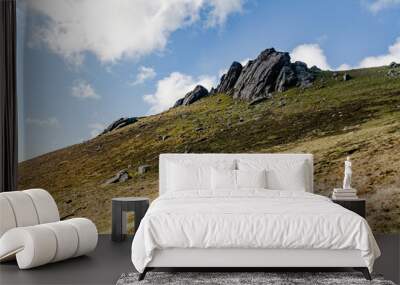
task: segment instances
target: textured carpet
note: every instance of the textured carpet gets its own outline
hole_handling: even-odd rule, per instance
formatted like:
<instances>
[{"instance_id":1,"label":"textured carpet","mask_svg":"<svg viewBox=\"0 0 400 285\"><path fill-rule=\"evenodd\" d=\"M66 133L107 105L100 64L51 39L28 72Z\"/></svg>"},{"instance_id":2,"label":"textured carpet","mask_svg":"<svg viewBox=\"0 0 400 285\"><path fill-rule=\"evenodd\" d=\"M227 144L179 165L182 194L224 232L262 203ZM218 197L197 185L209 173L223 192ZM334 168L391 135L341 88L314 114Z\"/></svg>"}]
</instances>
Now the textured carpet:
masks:
<instances>
[{"instance_id":1,"label":"textured carpet","mask_svg":"<svg viewBox=\"0 0 400 285\"><path fill-rule=\"evenodd\" d=\"M389 285L396 285L391 281L385 280L380 276L374 276L372 281L366 280L361 273L355 272L321 272L317 273L305 272L281 272L277 273L271 272L198 272L148 272L144 280L138 282L138 273L133 273L123 274L117 282L117 285L155 284L159 285L168 284L174 285L193 284L211 284L216 285L220 284L224 285L239 284L261 284L274 285L311 284L344 285L348 284Z\"/></svg>"}]
</instances>

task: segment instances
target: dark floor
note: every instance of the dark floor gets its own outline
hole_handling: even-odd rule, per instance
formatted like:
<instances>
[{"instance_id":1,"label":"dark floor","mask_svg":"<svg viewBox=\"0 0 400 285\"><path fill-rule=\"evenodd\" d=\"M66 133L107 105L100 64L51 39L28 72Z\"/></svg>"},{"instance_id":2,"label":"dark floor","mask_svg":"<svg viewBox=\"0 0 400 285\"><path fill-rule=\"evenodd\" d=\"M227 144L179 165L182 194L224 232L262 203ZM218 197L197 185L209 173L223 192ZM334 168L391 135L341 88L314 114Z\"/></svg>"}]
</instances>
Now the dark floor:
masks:
<instances>
[{"instance_id":1,"label":"dark floor","mask_svg":"<svg viewBox=\"0 0 400 285\"><path fill-rule=\"evenodd\" d=\"M96 250L87 256L83 256L27 270L19 270L15 262L0 264L0 285L19 284L100 284L115 284L122 273L135 271L130 259L131 243L132 239L117 243L111 241L110 235L100 235Z\"/></svg>"},{"instance_id":2,"label":"dark floor","mask_svg":"<svg viewBox=\"0 0 400 285\"><path fill-rule=\"evenodd\" d=\"M112 242L109 235L101 235L99 238L99 243L96 250L88 256L85 256L28 270L19 270L15 262L11 262L0 265L0 285L17 284L115 284L119 277L122 273L134 271L130 258L130 251L131 239L118 243ZM374 273L378 273L383 274L385 278L393 281L398 284L400 280L400 234L394 235L376 235L376 238L382 252L382 256L375 263Z\"/></svg>"}]
</instances>

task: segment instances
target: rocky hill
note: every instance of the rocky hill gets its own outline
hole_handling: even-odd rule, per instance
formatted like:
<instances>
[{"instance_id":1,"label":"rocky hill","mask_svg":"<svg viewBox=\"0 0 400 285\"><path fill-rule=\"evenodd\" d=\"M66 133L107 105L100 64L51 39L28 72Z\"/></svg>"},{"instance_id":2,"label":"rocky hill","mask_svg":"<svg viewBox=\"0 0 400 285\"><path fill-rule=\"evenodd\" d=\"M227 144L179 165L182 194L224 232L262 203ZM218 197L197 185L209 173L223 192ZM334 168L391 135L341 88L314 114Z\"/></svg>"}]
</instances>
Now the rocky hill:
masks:
<instances>
[{"instance_id":1,"label":"rocky hill","mask_svg":"<svg viewBox=\"0 0 400 285\"><path fill-rule=\"evenodd\" d=\"M118 196L147 196L153 199L158 196L158 154L168 152L226 153L241 152L309 152L315 155L315 192L324 195L329 195L333 187L341 186L344 159L348 154L352 155L354 183L361 197L367 197L367 218L375 232L400 232L400 67L395 66L335 72L321 71L314 68L310 69L300 63L290 63L286 54L269 49L243 67L235 62L213 91L189 104L183 104L157 115L132 119L125 126L113 128L96 138L20 163L19 168L19 188L42 187L49 190L55 198L60 209L62 218L77 216L87 216L94 220L101 232L109 232L111 219L111 198ZM278 64L278 70L266 67L267 54L274 55L274 63ZM260 82L254 78L263 78Z\"/></svg>"}]
</instances>

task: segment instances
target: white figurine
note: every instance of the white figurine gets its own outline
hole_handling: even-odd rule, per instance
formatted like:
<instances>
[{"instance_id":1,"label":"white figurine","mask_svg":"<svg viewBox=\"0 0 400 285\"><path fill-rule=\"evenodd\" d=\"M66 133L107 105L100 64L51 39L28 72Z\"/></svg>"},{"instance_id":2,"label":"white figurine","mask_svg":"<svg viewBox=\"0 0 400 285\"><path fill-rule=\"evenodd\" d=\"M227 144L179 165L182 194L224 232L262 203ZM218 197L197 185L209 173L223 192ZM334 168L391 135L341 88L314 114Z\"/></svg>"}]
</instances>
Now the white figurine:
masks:
<instances>
[{"instance_id":1,"label":"white figurine","mask_svg":"<svg viewBox=\"0 0 400 285\"><path fill-rule=\"evenodd\" d=\"M343 189L352 189L351 187L352 169L352 164L348 155L347 158L345 162L344 181L343 179Z\"/></svg>"}]
</instances>

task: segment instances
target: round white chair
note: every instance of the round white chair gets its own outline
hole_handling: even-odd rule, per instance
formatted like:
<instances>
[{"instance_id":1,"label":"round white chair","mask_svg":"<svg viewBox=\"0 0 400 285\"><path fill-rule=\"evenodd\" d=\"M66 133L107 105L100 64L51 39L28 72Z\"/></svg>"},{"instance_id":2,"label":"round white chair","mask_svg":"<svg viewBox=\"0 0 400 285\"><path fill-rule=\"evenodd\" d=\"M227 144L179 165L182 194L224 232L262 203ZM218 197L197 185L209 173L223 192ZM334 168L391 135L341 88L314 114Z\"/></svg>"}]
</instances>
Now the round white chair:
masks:
<instances>
[{"instance_id":1,"label":"round white chair","mask_svg":"<svg viewBox=\"0 0 400 285\"><path fill-rule=\"evenodd\" d=\"M97 229L93 222L85 218L75 218L63 221L60 221L57 205L51 195L46 191L42 189L29 189L31 190L7 192L0 193L0 262L16 259L20 269L26 269L83 255L93 251L96 247L98 239Z\"/></svg>"}]
</instances>

